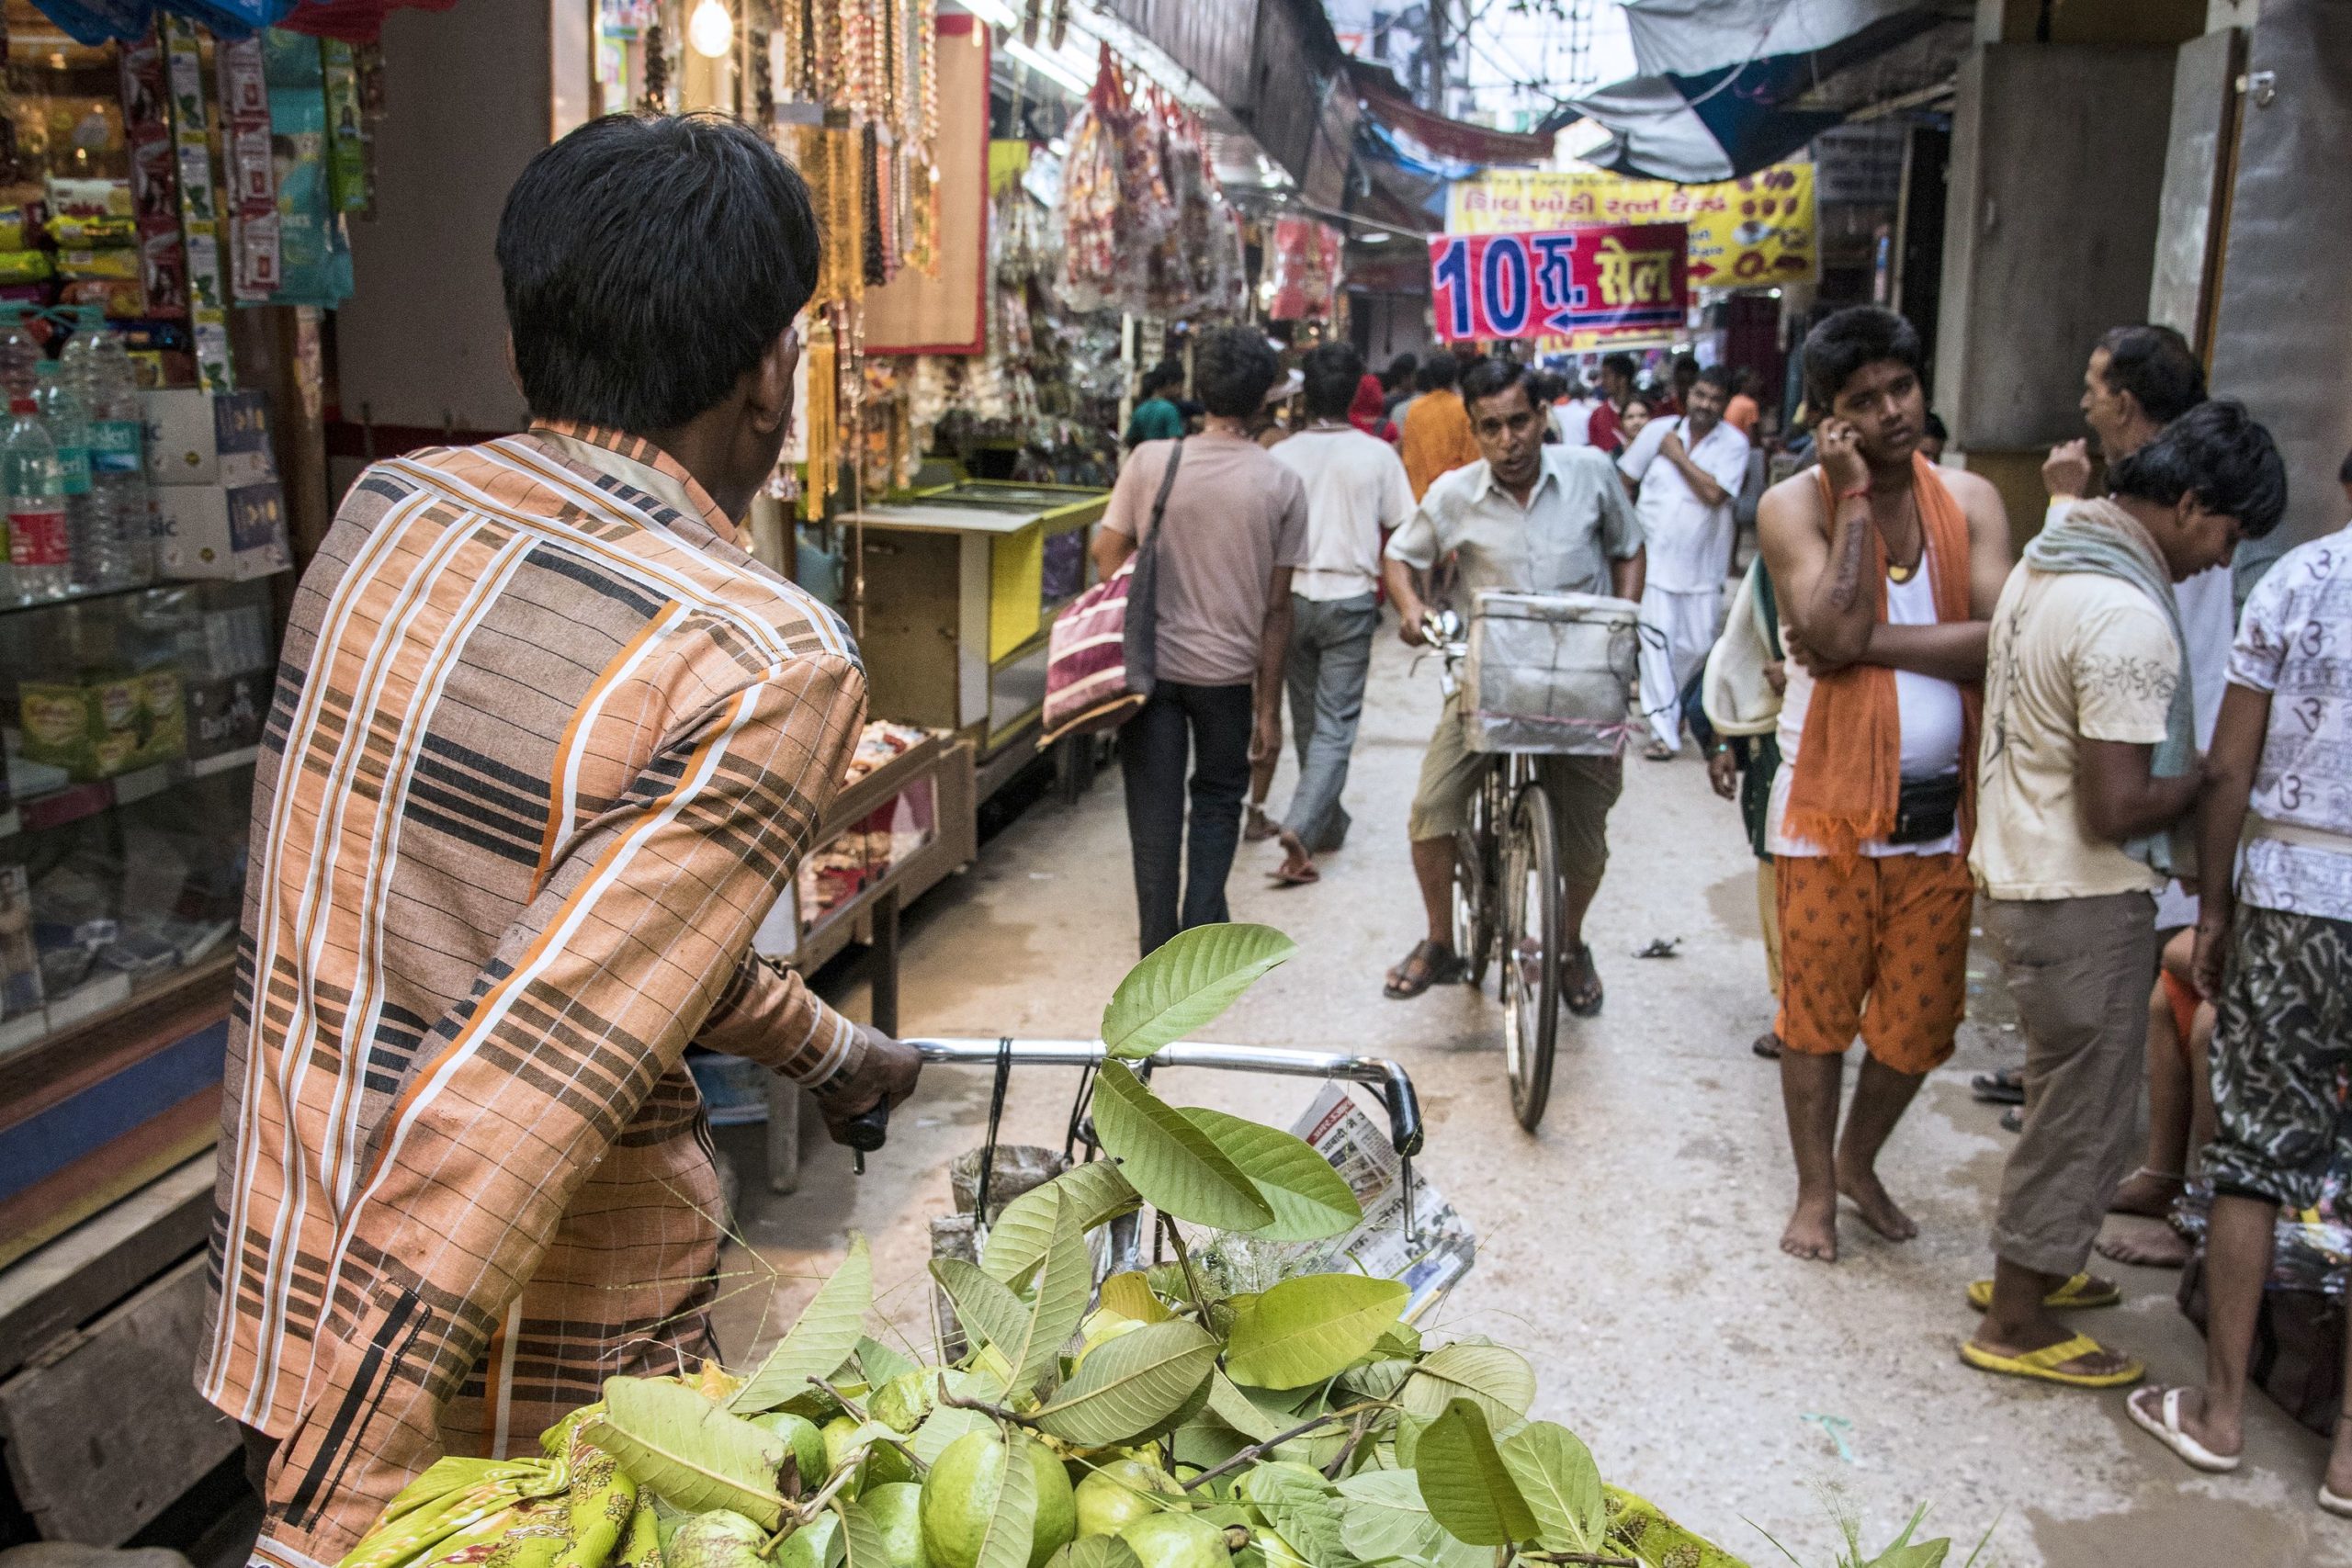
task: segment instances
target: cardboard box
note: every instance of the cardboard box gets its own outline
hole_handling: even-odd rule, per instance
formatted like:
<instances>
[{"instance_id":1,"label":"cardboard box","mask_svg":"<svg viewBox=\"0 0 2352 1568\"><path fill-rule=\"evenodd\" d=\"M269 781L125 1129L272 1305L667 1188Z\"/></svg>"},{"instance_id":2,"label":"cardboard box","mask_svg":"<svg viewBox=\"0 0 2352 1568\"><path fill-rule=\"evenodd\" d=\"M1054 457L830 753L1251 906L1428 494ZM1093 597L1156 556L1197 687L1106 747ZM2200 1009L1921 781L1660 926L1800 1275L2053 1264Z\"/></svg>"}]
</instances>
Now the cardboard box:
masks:
<instances>
[{"instance_id":1,"label":"cardboard box","mask_svg":"<svg viewBox=\"0 0 2352 1568\"><path fill-rule=\"evenodd\" d=\"M147 463L150 480L159 487L217 486L235 490L267 483L277 479L269 439L267 397L258 390L212 394L194 389L143 391Z\"/></svg>"},{"instance_id":2,"label":"cardboard box","mask_svg":"<svg viewBox=\"0 0 2352 1568\"><path fill-rule=\"evenodd\" d=\"M208 578L244 581L291 570L292 562L280 488L275 481L238 488L181 485L159 486L153 491L160 570L167 577L185 579Z\"/></svg>"},{"instance_id":3,"label":"cardboard box","mask_svg":"<svg viewBox=\"0 0 2352 1568\"><path fill-rule=\"evenodd\" d=\"M187 759L197 761L258 745L272 696L272 676L267 672L255 671L216 680L191 682L186 690Z\"/></svg>"},{"instance_id":4,"label":"cardboard box","mask_svg":"<svg viewBox=\"0 0 2352 1568\"><path fill-rule=\"evenodd\" d=\"M21 746L26 760L65 769L77 783L106 779L185 756L187 749L187 713L178 670L168 667L134 674L89 675L72 682L22 682L19 686Z\"/></svg>"}]
</instances>

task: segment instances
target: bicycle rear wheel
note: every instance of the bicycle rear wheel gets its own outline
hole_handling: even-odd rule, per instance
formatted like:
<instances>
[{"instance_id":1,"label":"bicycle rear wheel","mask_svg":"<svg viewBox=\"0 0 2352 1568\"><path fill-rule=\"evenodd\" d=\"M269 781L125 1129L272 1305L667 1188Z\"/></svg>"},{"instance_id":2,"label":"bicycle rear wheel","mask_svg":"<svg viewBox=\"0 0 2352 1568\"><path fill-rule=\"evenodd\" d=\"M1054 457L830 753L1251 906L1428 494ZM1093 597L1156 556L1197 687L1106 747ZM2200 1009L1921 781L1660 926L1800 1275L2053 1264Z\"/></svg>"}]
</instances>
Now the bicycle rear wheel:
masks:
<instances>
[{"instance_id":1,"label":"bicycle rear wheel","mask_svg":"<svg viewBox=\"0 0 2352 1568\"><path fill-rule=\"evenodd\" d=\"M1480 987L1498 941L1499 839L1508 804L1501 769L1490 766L1482 777L1469 802L1470 826L1455 835L1453 894L1453 946L1465 964L1465 982L1474 988Z\"/></svg>"},{"instance_id":2,"label":"bicycle rear wheel","mask_svg":"<svg viewBox=\"0 0 2352 1568\"><path fill-rule=\"evenodd\" d=\"M1545 1111L1556 1048L1561 991L1558 871L1554 818L1546 790L1532 782L1517 792L1502 847L1499 886L1502 962L1500 992L1503 1004L1506 1066L1514 1112L1524 1130L1535 1132Z\"/></svg>"}]
</instances>

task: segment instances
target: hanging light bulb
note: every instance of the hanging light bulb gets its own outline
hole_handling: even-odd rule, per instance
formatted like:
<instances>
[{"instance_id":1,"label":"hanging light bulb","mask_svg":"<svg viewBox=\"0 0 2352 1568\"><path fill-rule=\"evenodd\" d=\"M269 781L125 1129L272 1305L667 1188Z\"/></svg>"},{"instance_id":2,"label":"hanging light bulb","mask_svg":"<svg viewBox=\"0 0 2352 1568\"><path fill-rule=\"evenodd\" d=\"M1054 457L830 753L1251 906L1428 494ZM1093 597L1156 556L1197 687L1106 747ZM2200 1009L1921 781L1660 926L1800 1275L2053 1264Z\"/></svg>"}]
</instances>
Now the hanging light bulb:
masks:
<instances>
[{"instance_id":1,"label":"hanging light bulb","mask_svg":"<svg viewBox=\"0 0 2352 1568\"><path fill-rule=\"evenodd\" d=\"M714 60L725 58L731 51L733 40L733 21L723 0L700 0L690 15L687 26L688 43L699 55Z\"/></svg>"}]
</instances>

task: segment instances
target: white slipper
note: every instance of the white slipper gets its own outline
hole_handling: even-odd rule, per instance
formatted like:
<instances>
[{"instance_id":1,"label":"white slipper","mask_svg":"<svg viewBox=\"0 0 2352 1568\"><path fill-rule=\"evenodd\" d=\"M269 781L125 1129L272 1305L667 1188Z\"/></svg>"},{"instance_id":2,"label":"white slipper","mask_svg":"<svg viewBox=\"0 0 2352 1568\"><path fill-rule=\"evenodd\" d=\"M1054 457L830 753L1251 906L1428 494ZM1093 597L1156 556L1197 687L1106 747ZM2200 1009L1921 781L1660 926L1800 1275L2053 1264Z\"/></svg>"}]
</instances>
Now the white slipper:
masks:
<instances>
[{"instance_id":1,"label":"white slipper","mask_svg":"<svg viewBox=\"0 0 2352 1568\"><path fill-rule=\"evenodd\" d=\"M2318 1505L2323 1511L2340 1517L2352 1518L2352 1498L2337 1494L2323 1482L2317 1495Z\"/></svg>"},{"instance_id":2,"label":"white slipper","mask_svg":"<svg viewBox=\"0 0 2352 1568\"><path fill-rule=\"evenodd\" d=\"M2176 1387L2163 1390L2160 1397L2161 1421L2147 1413L2140 1390L2127 1399L2127 1411L2132 1420L2191 1467L2210 1473L2230 1473L2240 1468L2240 1454L2218 1455L2183 1429L2178 1419L2182 1389ZM2338 1499L2345 1502L2348 1517L2352 1517L2352 1500ZM2328 1506L2324 1497L2322 1506Z\"/></svg>"}]
</instances>

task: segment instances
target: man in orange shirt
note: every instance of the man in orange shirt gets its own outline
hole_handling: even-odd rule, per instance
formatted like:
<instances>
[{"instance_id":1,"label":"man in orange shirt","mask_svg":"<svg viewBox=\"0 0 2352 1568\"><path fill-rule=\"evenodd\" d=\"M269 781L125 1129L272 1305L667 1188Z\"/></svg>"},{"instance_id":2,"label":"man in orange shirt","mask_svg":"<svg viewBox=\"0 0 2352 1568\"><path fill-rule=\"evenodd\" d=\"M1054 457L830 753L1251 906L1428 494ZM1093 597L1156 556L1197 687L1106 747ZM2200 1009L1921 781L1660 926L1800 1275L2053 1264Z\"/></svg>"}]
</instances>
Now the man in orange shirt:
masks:
<instances>
[{"instance_id":1,"label":"man in orange shirt","mask_svg":"<svg viewBox=\"0 0 2352 1568\"><path fill-rule=\"evenodd\" d=\"M1753 369L1741 369L1736 373L1735 395L1730 399L1722 421L1736 427L1754 444L1757 425L1760 418L1760 405L1756 394L1760 385L1760 379Z\"/></svg>"},{"instance_id":2,"label":"man in orange shirt","mask_svg":"<svg viewBox=\"0 0 2352 1568\"><path fill-rule=\"evenodd\" d=\"M1416 384L1421 394L1407 405L1401 425L1400 454L1417 502L1440 476L1482 458L1466 410L1455 386L1461 372L1458 361L1451 355L1434 355L1417 370Z\"/></svg>"}]
</instances>

